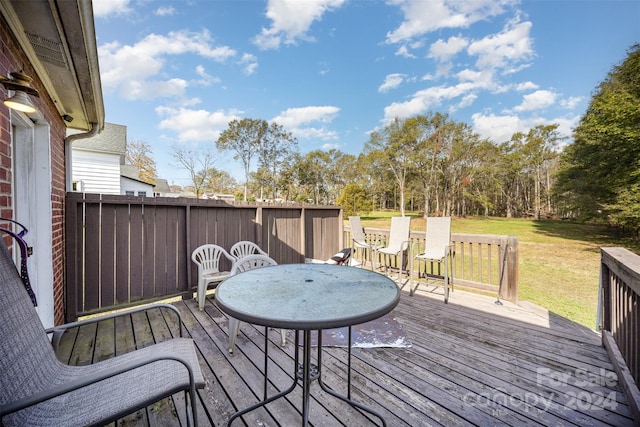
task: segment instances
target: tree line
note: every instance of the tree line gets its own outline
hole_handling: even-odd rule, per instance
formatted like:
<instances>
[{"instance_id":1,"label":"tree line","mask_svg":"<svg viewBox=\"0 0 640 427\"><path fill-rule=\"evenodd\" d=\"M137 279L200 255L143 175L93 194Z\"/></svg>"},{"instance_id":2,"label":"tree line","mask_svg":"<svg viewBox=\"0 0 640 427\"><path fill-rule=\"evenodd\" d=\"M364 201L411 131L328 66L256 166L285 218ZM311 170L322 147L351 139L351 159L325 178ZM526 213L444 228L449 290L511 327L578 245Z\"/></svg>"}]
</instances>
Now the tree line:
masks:
<instances>
[{"instance_id":1,"label":"tree line","mask_svg":"<svg viewBox=\"0 0 640 427\"><path fill-rule=\"evenodd\" d=\"M640 45L634 45L623 62L615 66L596 90L568 145L554 123L536 126L528 131L515 133L508 141L498 143L482 138L466 123L453 120L446 114L434 112L403 119L395 119L383 128L371 133L362 152L356 156L337 150L316 150L301 155L295 138L280 125L257 119L233 120L214 143L217 150L231 152L244 167L245 179L241 186L225 172L213 167L214 154L174 150L173 157L191 173L195 193L212 192L235 193L239 199L264 198L342 205L346 214L361 213L374 209L418 210L427 215L473 215L545 218L557 217L603 221L638 231L640 224Z\"/></svg>"}]
</instances>

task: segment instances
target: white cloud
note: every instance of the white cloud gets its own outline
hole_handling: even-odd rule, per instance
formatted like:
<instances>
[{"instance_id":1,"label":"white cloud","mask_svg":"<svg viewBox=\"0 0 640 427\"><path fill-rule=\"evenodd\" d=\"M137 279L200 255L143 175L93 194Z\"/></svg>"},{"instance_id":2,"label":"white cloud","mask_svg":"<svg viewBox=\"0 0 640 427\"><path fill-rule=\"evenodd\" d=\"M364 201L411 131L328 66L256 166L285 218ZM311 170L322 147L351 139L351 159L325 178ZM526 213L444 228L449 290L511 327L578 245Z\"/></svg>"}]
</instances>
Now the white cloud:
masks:
<instances>
[{"instance_id":1,"label":"white cloud","mask_svg":"<svg viewBox=\"0 0 640 427\"><path fill-rule=\"evenodd\" d=\"M505 69L504 73L511 73L521 68L526 61L532 58L533 55L532 42L529 34L532 26L531 22L512 22L501 32L470 43L468 50L469 55L478 57L476 64L479 69L496 68Z\"/></svg>"},{"instance_id":2,"label":"white cloud","mask_svg":"<svg viewBox=\"0 0 640 427\"><path fill-rule=\"evenodd\" d=\"M221 110L213 112L185 108L157 107L156 112L162 119L159 125L159 129L167 129L176 132L181 143L188 142L214 142L227 127L229 122L234 119L239 119L242 111L236 110L232 110L225 112Z\"/></svg>"},{"instance_id":3,"label":"white cloud","mask_svg":"<svg viewBox=\"0 0 640 427\"><path fill-rule=\"evenodd\" d=\"M496 143L502 143L510 140L513 134L517 132L525 132L533 126L515 115L507 115L497 116L493 114L486 115L481 113L472 114L473 128L481 137L490 139Z\"/></svg>"},{"instance_id":4,"label":"white cloud","mask_svg":"<svg viewBox=\"0 0 640 427\"><path fill-rule=\"evenodd\" d=\"M474 131L478 133L481 137L490 139L496 143L502 143L510 140L515 132L527 133L532 128L539 125L548 125L553 123L558 124L558 131L560 135L569 138L572 134L572 129L576 126L579 121L579 116L564 118L561 117L549 119L537 116L526 118L514 115L501 115L477 113L472 116Z\"/></svg>"},{"instance_id":5,"label":"white cloud","mask_svg":"<svg viewBox=\"0 0 640 427\"><path fill-rule=\"evenodd\" d=\"M488 89L493 89L497 86L494 80L494 75L492 70L487 70L477 71L466 69L457 73L456 76L460 82L472 82L474 87Z\"/></svg>"},{"instance_id":6,"label":"white cloud","mask_svg":"<svg viewBox=\"0 0 640 427\"><path fill-rule=\"evenodd\" d=\"M516 85L515 90L520 91L525 91L538 89L539 86L532 82L528 81L526 82L520 83Z\"/></svg>"},{"instance_id":7,"label":"white cloud","mask_svg":"<svg viewBox=\"0 0 640 427\"><path fill-rule=\"evenodd\" d=\"M472 105L474 101L478 98L478 95L472 93L462 97L461 101L459 102L457 106L453 107L452 110L453 111L468 107L468 106Z\"/></svg>"},{"instance_id":8,"label":"white cloud","mask_svg":"<svg viewBox=\"0 0 640 427\"><path fill-rule=\"evenodd\" d=\"M322 145L322 150L328 151L333 149L338 150L340 149L340 145L335 143L327 143Z\"/></svg>"},{"instance_id":9,"label":"white cloud","mask_svg":"<svg viewBox=\"0 0 640 427\"><path fill-rule=\"evenodd\" d=\"M177 10L173 7L169 6L162 6L157 9L156 8L155 14L158 16L171 16L175 15L176 11Z\"/></svg>"},{"instance_id":10,"label":"white cloud","mask_svg":"<svg viewBox=\"0 0 640 427\"><path fill-rule=\"evenodd\" d=\"M282 126L288 131L298 138L305 139L313 138L325 140L338 138L336 132L330 131L323 127L312 127L307 125L318 122L322 124L326 124L332 122L341 109L334 106L309 106L298 108L290 108L282 112L271 120L272 121Z\"/></svg>"},{"instance_id":11,"label":"white cloud","mask_svg":"<svg viewBox=\"0 0 640 427\"><path fill-rule=\"evenodd\" d=\"M307 140L311 139L316 140L335 140L339 138L337 132L329 130L325 128L320 128L310 127L308 128L294 128L289 130L293 136L294 136L298 139L302 139Z\"/></svg>"},{"instance_id":12,"label":"white cloud","mask_svg":"<svg viewBox=\"0 0 640 427\"><path fill-rule=\"evenodd\" d=\"M582 102L583 98L584 97L569 97L569 98L561 100L560 104L563 108L571 110L575 108Z\"/></svg>"},{"instance_id":13,"label":"white cloud","mask_svg":"<svg viewBox=\"0 0 640 427\"><path fill-rule=\"evenodd\" d=\"M338 107L330 106L307 106L309 107L294 108L290 108L282 112L271 120L287 128L294 128L309 123L318 121L324 123L328 123L333 120L340 110Z\"/></svg>"},{"instance_id":14,"label":"white cloud","mask_svg":"<svg viewBox=\"0 0 640 427\"><path fill-rule=\"evenodd\" d=\"M444 102L458 98L463 98L458 104L460 108L470 105L476 98L475 91L482 89L492 89L493 83L489 80L479 79L475 81L463 81L455 85L449 86L434 86L415 92L410 100L403 102L395 102L388 106L384 110L385 114L382 122L387 123L396 118L405 118L424 113L439 106Z\"/></svg>"},{"instance_id":15,"label":"white cloud","mask_svg":"<svg viewBox=\"0 0 640 427\"><path fill-rule=\"evenodd\" d=\"M514 111L520 112L537 110L546 108L554 104L556 100L557 94L551 91L545 90L539 90L532 93L523 96L523 102L519 105L514 108Z\"/></svg>"},{"instance_id":16,"label":"white cloud","mask_svg":"<svg viewBox=\"0 0 640 427\"><path fill-rule=\"evenodd\" d=\"M246 75L250 75L254 74L258 67L257 59L253 54L244 53L239 63L239 64L244 66L244 72Z\"/></svg>"},{"instance_id":17,"label":"white cloud","mask_svg":"<svg viewBox=\"0 0 640 427\"><path fill-rule=\"evenodd\" d=\"M401 56L407 58L416 58L415 54L410 53L408 48L407 45L402 45L396 50L395 55L397 56Z\"/></svg>"},{"instance_id":18,"label":"white cloud","mask_svg":"<svg viewBox=\"0 0 640 427\"><path fill-rule=\"evenodd\" d=\"M386 76L384 83L378 87L378 92L387 92L392 89L394 89L401 85L404 80L405 75L397 73L393 73L395 74L390 74Z\"/></svg>"},{"instance_id":19,"label":"white cloud","mask_svg":"<svg viewBox=\"0 0 640 427\"><path fill-rule=\"evenodd\" d=\"M511 0L477 0L471 1L449 0L388 0L389 4L399 6L404 15L404 20L400 26L393 31L387 33L387 43L397 43L412 39L442 28L466 28L475 22L503 13L505 6L515 2Z\"/></svg>"},{"instance_id":20,"label":"white cloud","mask_svg":"<svg viewBox=\"0 0 640 427\"><path fill-rule=\"evenodd\" d=\"M454 56L467 47L469 43L468 40L462 37L451 37L446 41L439 39L430 46L429 57L432 57L441 62L450 60Z\"/></svg>"},{"instance_id":21,"label":"white cloud","mask_svg":"<svg viewBox=\"0 0 640 427\"><path fill-rule=\"evenodd\" d=\"M293 0L268 0L266 16L273 22L269 28L262 28L261 33L255 36L253 41L261 50L277 49L284 40L284 44L295 44L299 40L314 40L307 33L314 21L319 21L324 13L341 7L345 0L309 0L305 1Z\"/></svg>"},{"instance_id":22,"label":"white cloud","mask_svg":"<svg viewBox=\"0 0 640 427\"><path fill-rule=\"evenodd\" d=\"M207 30L197 33L185 31L170 32L166 36L154 34L150 34L140 41L133 45L121 45L116 42L104 44L98 48L101 71L101 79L103 88L107 92L118 91L124 98L135 99L131 93L132 87L140 93L151 95L156 91L156 97L175 96L177 87L174 81L182 79L168 78L162 83L152 77L160 75L163 70L167 57L188 54L193 54L222 63L228 58L236 55L236 51L226 46L215 46Z\"/></svg>"},{"instance_id":23,"label":"white cloud","mask_svg":"<svg viewBox=\"0 0 640 427\"><path fill-rule=\"evenodd\" d=\"M196 84L203 86L209 86L214 83L217 84L221 82L219 78L212 76L206 72L205 67L201 65L197 65L195 69L196 74L201 78L196 81Z\"/></svg>"},{"instance_id":24,"label":"white cloud","mask_svg":"<svg viewBox=\"0 0 640 427\"><path fill-rule=\"evenodd\" d=\"M558 133L568 138L563 142L561 142L561 146L562 145L566 144L570 138L572 138L573 133L573 129L578 125L580 120L580 115L575 116L566 118L557 118L550 121L550 123L554 123L558 124Z\"/></svg>"},{"instance_id":25,"label":"white cloud","mask_svg":"<svg viewBox=\"0 0 640 427\"><path fill-rule=\"evenodd\" d=\"M120 89L121 94L125 99L132 100L138 100L143 99L147 100L162 97L182 97L188 84L185 80L177 78L173 78L165 81L155 80L138 81L133 80L122 82Z\"/></svg>"},{"instance_id":26,"label":"white cloud","mask_svg":"<svg viewBox=\"0 0 640 427\"><path fill-rule=\"evenodd\" d=\"M132 10L129 6L130 0L94 0L92 1L94 15L95 17L102 18L106 17L110 15L116 15L129 14Z\"/></svg>"}]
</instances>

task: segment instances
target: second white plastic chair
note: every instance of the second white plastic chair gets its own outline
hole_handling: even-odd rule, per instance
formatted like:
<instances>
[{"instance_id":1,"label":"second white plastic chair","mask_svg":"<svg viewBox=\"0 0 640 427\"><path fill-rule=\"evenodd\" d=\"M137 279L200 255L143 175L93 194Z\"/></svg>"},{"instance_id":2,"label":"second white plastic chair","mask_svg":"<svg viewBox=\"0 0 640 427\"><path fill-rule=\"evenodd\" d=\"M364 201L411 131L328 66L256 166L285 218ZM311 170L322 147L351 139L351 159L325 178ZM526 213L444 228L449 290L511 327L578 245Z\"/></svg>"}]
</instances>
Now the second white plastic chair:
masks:
<instances>
[{"instance_id":1,"label":"second white plastic chair","mask_svg":"<svg viewBox=\"0 0 640 427\"><path fill-rule=\"evenodd\" d=\"M257 254L264 255L269 255L264 251L255 243L251 241L243 240L245 241L239 241L232 246L229 252L231 255L237 259L240 259L249 255Z\"/></svg>"},{"instance_id":2,"label":"second white plastic chair","mask_svg":"<svg viewBox=\"0 0 640 427\"><path fill-rule=\"evenodd\" d=\"M277 265L276 261L266 255L258 254L252 254L241 258L235 262L230 274L231 275L239 274L239 273L253 269L258 268ZM229 353L234 354L236 339L239 331L240 321L232 317L229 317ZM286 346L286 331L282 328L280 332L281 336L281 345Z\"/></svg>"}]
</instances>

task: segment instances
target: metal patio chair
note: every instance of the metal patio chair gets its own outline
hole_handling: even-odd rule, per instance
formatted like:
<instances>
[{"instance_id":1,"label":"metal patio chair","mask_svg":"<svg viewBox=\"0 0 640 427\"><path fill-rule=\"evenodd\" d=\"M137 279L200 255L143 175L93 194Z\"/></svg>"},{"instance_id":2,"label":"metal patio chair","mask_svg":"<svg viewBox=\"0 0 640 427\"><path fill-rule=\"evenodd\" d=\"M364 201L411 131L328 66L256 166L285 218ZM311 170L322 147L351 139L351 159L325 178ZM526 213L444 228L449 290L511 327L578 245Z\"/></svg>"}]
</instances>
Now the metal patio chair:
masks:
<instances>
[{"instance_id":1,"label":"metal patio chair","mask_svg":"<svg viewBox=\"0 0 640 427\"><path fill-rule=\"evenodd\" d=\"M359 216L349 216L349 221L352 239L352 245L354 253L352 260L355 259L355 254L358 248L362 250L362 263L363 267L366 267L366 257L368 252L371 269L374 270L374 260L377 255L376 252L382 245L372 242L367 238Z\"/></svg>"},{"instance_id":2,"label":"metal patio chair","mask_svg":"<svg viewBox=\"0 0 640 427\"><path fill-rule=\"evenodd\" d=\"M198 267L198 278L197 297L198 307L201 312L204 308L207 288L210 283L218 283L222 281L230 275L230 270L220 271L220 262L223 256L230 262L232 267L236 259L232 256L222 247L214 244L204 244L195 249L192 253L192 260Z\"/></svg>"},{"instance_id":3,"label":"metal patio chair","mask_svg":"<svg viewBox=\"0 0 640 427\"><path fill-rule=\"evenodd\" d=\"M383 254L383 263L385 267L385 272L388 272L389 261L391 256L396 256L398 259L399 276L402 276L404 257L409 248L410 238L410 223L411 217L392 217L388 245L378 249L378 253Z\"/></svg>"},{"instance_id":4,"label":"metal patio chair","mask_svg":"<svg viewBox=\"0 0 640 427\"><path fill-rule=\"evenodd\" d=\"M250 270L263 267L273 266L278 265L276 261L266 255L258 254L251 254L239 259L235 262L230 274L231 275L235 275ZM229 353L233 354L240 325L240 321L230 316L229 319ZM281 345L286 346L286 331L282 329L280 330L281 338Z\"/></svg>"},{"instance_id":5,"label":"metal patio chair","mask_svg":"<svg viewBox=\"0 0 640 427\"><path fill-rule=\"evenodd\" d=\"M426 220L426 228L424 248L420 251L417 244L413 246L410 264L409 282L410 284L410 295L413 295L420 283L419 280L414 289L414 272L417 262L425 262L425 267L424 276L428 279L442 279L444 291L444 302L448 304L449 292L449 285L453 291L453 264L452 260L454 253L451 246L451 217L428 217ZM427 264L430 264L431 269L431 273L427 273ZM440 274L440 266L444 266L444 274ZM437 264L438 270L438 274L434 273L435 268L434 264ZM449 268L451 268L451 274L449 274Z\"/></svg>"},{"instance_id":6,"label":"metal patio chair","mask_svg":"<svg viewBox=\"0 0 640 427\"><path fill-rule=\"evenodd\" d=\"M89 323L130 313L130 311L59 326L46 330L42 324L7 249L4 240L0 238L0 425L7 426L47 425L68 426L104 425L184 390L188 424L197 425L196 388L204 388L204 382L193 340L185 338L175 338L86 366L71 366L58 361L53 347L66 328ZM176 312L182 329L179 313L173 306L161 305ZM53 335L53 343L49 341L48 333ZM148 306L135 311L149 310Z\"/></svg>"}]
</instances>

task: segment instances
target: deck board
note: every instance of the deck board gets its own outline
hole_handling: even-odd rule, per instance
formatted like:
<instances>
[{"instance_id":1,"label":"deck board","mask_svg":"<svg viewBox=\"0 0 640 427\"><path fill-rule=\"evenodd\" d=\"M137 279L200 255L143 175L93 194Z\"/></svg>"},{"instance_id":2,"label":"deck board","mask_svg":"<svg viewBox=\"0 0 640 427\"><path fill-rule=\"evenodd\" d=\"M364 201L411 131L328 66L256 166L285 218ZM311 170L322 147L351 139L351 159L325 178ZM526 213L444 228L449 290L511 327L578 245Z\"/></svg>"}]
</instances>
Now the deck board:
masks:
<instances>
[{"instance_id":1,"label":"deck board","mask_svg":"<svg viewBox=\"0 0 640 427\"><path fill-rule=\"evenodd\" d=\"M389 426L440 426L529 425L634 426L625 397L612 372L612 365L598 333L527 303L516 305L503 301L503 305L495 305L495 298L456 290L452 293L448 304L443 304L442 289L421 285L414 297L409 295L407 285L403 289L400 303L392 313L413 345L409 348L354 348L352 352L352 397L382 414ZM198 415L201 426L224 426L232 413L261 399L263 393L265 328L242 323L235 354L228 354L227 318L215 305L211 294L203 311L199 311L195 300L178 301L173 304L181 311L186 336L194 338L207 387L198 392ZM163 311L102 324L97 328L85 327L65 333L58 351L59 360L72 364L86 364L176 336L178 329L172 317ZM360 426L377 425L375 419L324 393L314 382L311 387L310 423L314 426ZM268 395L285 389L293 382L294 331L287 331L287 346L279 346L279 330L269 330ZM242 417L245 425L284 426L299 425L301 420L301 386L289 395ZM185 404L183 394L176 394L171 398L128 417L118 425L185 425ZM347 351L343 348L326 347L323 353L323 378L328 386L346 394ZM233 425L244 425L238 419Z\"/></svg>"}]
</instances>

